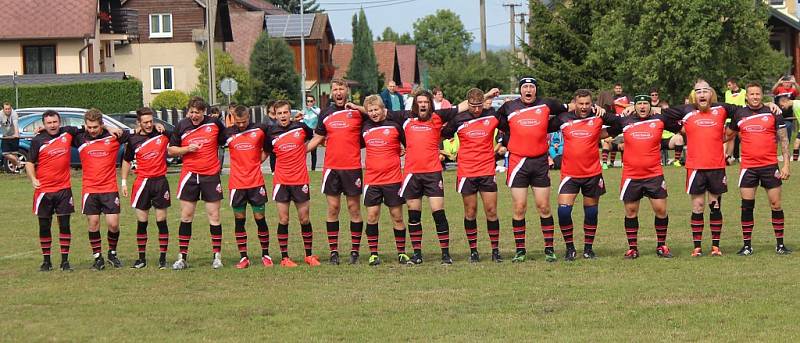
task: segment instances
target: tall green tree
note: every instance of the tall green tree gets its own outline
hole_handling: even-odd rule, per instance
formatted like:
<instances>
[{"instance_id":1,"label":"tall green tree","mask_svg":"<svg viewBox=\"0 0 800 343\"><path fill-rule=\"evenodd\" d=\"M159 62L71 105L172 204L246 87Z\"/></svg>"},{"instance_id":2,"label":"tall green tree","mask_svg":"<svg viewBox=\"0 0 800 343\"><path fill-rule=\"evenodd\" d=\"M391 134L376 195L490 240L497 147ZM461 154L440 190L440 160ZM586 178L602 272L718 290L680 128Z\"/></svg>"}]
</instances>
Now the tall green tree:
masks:
<instances>
[{"instance_id":1,"label":"tall green tree","mask_svg":"<svg viewBox=\"0 0 800 343\"><path fill-rule=\"evenodd\" d=\"M294 56L288 44L283 40L270 37L267 32L263 32L256 42L250 57L250 74L254 83L254 98L257 104L264 104L269 101L279 99L288 100L295 103L300 96L300 76L295 70Z\"/></svg>"},{"instance_id":2,"label":"tall green tree","mask_svg":"<svg viewBox=\"0 0 800 343\"><path fill-rule=\"evenodd\" d=\"M495 87L503 89L508 83L510 75L510 57L507 53L488 51L487 56L487 63L482 63L479 53L472 53L454 63L448 63L430 68L430 81L433 86L440 87L447 98L454 104L460 102L466 98L467 91L474 87L487 91Z\"/></svg>"},{"instance_id":3,"label":"tall green tree","mask_svg":"<svg viewBox=\"0 0 800 343\"><path fill-rule=\"evenodd\" d=\"M354 15L352 20L353 38L353 53L346 78L358 82L354 88L354 92L364 96L377 93L381 86L381 76L378 71L376 58L373 45L372 33L368 25L364 10L362 8L359 13Z\"/></svg>"},{"instance_id":4,"label":"tall green tree","mask_svg":"<svg viewBox=\"0 0 800 343\"><path fill-rule=\"evenodd\" d=\"M459 16L453 12L447 9L439 9L435 14L426 16L417 20L413 25L414 34L413 35L421 58L433 66L440 65L447 61L448 57L461 58L467 55L469 47L473 40L473 35L465 29L463 24Z\"/></svg>"},{"instance_id":5,"label":"tall green tree","mask_svg":"<svg viewBox=\"0 0 800 343\"><path fill-rule=\"evenodd\" d=\"M227 98L221 91L219 87L221 80L225 78L232 78L238 82L238 90L231 98L232 101L242 104L251 104L254 102L253 93L253 82L245 66L235 63L231 55L219 49L215 49L215 81L216 97L218 101L223 101ZM208 54L202 53L197 58L195 62L195 66L200 72L198 85L192 94L202 94L205 99L208 95Z\"/></svg>"},{"instance_id":6,"label":"tall green tree","mask_svg":"<svg viewBox=\"0 0 800 343\"><path fill-rule=\"evenodd\" d=\"M298 14L300 13L300 0L268 0L277 7L291 13ZM310 13L321 12L324 10L320 8L316 0L304 0L304 13ZM256 0L259 1L265 1L263 0Z\"/></svg>"},{"instance_id":7,"label":"tall green tree","mask_svg":"<svg viewBox=\"0 0 800 343\"><path fill-rule=\"evenodd\" d=\"M378 36L376 40L381 41L392 41L404 45L414 44L414 41L409 32L407 32L400 34L396 32L390 27L386 27L383 32L380 36Z\"/></svg>"}]
</instances>

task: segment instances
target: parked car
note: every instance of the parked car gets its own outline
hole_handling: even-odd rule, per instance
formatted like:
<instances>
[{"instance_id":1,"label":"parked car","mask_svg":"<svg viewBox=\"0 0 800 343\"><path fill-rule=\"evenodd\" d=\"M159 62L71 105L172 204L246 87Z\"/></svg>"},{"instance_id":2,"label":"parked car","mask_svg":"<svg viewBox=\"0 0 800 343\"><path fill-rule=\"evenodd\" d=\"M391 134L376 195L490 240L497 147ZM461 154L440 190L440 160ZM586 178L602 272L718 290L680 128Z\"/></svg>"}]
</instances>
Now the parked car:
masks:
<instances>
[{"instance_id":1,"label":"parked car","mask_svg":"<svg viewBox=\"0 0 800 343\"><path fill-rule=\"evenodd\" d=\"M514 100L520 97L520 95L518 94L501 94L494 98L492 102L492 107L496 110L500 108L505 102L509 101Z\"/></svg>"},{"instance_id":2,"label":"parked car","mask_svg":"<svg viewBox=\"0 0 800 343\"><path fill-rule=\"evenodd\" d=\"M126 125L133 130L138 130L137 115L133 113L116 113L114 114L109 114L108 116ZM168 122L158 118L154 117L154 121L156 124L160 124L164 126L166 132L169 133L173 132L176 127ZM167 165L176 165L182 163L181 157L173 157L167 156Z\"/></svg>"},{"instance_id":3,"label":"parked car","mask_svg":"<svg viewBox=\"0 0 800 343\"><path fill-rule=\"evenodd\" d=\"M29 152L32 138L36 135L36 130L43 126L41 118L41 114L48 109L56 110L60 114L62 126L74 126L79 127L84 125L84 113L88 110L75 108L24 108L16 110L20 116L19 120L20 136L19 151L22 155L23 161L26 160ZM104 115L103 118L105 125L123 130L130 130L127 126L119 121L108 116ZM81 164L77 148L72 148L70 163L72 168L80 168ZM117 163L121 164L124 147L119 150Z\"/></svg>"}]
</instances>

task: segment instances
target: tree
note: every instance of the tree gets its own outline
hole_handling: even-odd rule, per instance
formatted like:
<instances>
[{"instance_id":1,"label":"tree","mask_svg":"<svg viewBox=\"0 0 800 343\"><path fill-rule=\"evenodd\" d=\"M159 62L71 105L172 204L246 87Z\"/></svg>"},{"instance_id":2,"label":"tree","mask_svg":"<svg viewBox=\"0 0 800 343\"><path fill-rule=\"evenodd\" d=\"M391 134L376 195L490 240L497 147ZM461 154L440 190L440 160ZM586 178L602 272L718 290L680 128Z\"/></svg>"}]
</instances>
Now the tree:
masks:
<instances>
[{"instance_id":1,"label":"tree","mask_svg":"<svg viewBox=\"0 0 800 343\"><path fill-rule=\"evenodd\" d=\"M358 82L354 88L354 92L364 96L377 93L381 86L381 77L378 71L376 58L374 50L371 30L369 28L363 8L359 13L354 15L352 20L353 38L353 52L346 78Z\"/></svg>"},{"instance_id":2,"label":"tree","mask_svg":"<svg viewBox=\"0 0 800 343\"><path fill-rule=\"evenodd\" d=\"M440 87L447 98L454 104L464 100L469 89L476 87L485 91L495 87L500 88L507 84L510 76L510 56L505 53L501 53L489 51L487 55L487 64L481 61L479 53L473 53L457 61L453 60L440 66L432 67L430 71L430 81L432 85Z\"/></svg>"},{"instance_id":3,"label":"tree","mask_svg":"<svg viewBox=\"0 0 800 343\"><path fill-rule=\"evenodd\" d=\"M264 104L270 100L283 99L295 103L300 96L300 77L295 70L294 56L288 44L281 39L271 38L267 32L263 32L256 42L250 57L250 72L254 85L254 99L257 104Z\"/></svg>"},{"instance_id":4,"label":"tree","mask_svg":"<svg viewBox=\"0 0 800 343\"><path fill-rule=\"evenodd\" d=\"M277 7L291 13L296 14L300 14L300 0L271 0L269 1ZM322 12L323 10L319 8L319 5L316 0L304 0L304 13L311 13ZM264 1L262 0L256 0L259 1Z\"/></svg>"},{"instance_id":5,"label":"tree","mask_svg":"<svg viewBox=\"0 0 800 343\"><path fill-rule=\"evenodd\" d=\"M253 84L247 69L242 65L235 63L231 55L219 49L215 49L215 68L216 76L215 80L216 98L220 101L227 98L219 88L220 81L225 78L229 77L235 79L238 84L238 91L231 97L231 101L243 104L253 104ZM208 96L208 56L205 52L196 57L195 66L200 72L198 84L193 94L197 93L202 94L204 98Z\"/></svg>"},{"instance_id":6,"label":"tree","mask_svg":"<svg viewBox=\"0 0 800 343\"><path fill-rule=\"evenodd\" d=\"M413 24L414 34L414 38L421 58L433 66L441 65L450 57L460 58L466 56L473 38L472 34L466 31L458 15L451 11L446 9L440 9L433 15L429 15L419 19Z\"/></svg>"},{"instance_id":7,"label":"tree","mask_svg":"<svg viewBox=\"0 0 800 343\"><path fill-rule=\"evenodd\" d=\"M386 27L381 35L376 38L377 41L392 41L398 44L404 45L415 44L413 39L410 34L411 33L406 32L402 34L397 33L390 27Z\"/></svg>"}]
</instances>

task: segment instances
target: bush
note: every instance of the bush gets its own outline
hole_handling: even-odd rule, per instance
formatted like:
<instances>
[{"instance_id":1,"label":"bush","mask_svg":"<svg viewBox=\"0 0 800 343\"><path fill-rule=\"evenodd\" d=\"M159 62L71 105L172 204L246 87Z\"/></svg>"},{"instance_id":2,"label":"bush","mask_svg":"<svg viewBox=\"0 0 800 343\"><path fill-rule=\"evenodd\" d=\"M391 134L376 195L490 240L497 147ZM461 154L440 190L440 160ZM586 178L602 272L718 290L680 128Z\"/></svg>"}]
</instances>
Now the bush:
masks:
<instances>
[{"instance_id":1,"label":"bush","mask_svg":"<svg viewBox=\"0 0 800 343\"><path fill-rule=\"evenodd\" d=\"M186 107L189 100L189 95L181 91L177 90L171 90L162 92L151 101L150 106L152 108L157 109L168 108L166 109L178 108L182 108Z\"/></svg>"},{"instance_id":2,"label":"bush","mask_svg":"<svg viewBox=\"0 0 800 343\"><path fill-rule=\"evenodd\" d=\"M18 107L22 108L29 107L65 107L96 108L106 113L128 112L137 109L142 106L142 83L138 80L131 79L127 80L113 80L68 84L46 85L24 85L19 87L19 102ZM0 87L0 100L14 102L15 96L13 87Z\"/></svg>"}]
</instances>

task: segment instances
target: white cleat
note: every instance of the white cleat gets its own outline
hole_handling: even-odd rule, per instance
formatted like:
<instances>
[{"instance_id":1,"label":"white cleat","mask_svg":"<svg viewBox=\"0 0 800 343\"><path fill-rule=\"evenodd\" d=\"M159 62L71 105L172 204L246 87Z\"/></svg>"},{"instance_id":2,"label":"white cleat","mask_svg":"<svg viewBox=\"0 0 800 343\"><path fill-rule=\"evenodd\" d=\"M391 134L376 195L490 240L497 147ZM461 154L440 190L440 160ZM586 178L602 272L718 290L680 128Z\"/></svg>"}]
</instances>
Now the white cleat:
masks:
<instances>
[{"instance_id":1,"label":"white cleat","mask_svg":"<svg viewBox=\"0 0 800 343\"><path fill-rule=\"evenodd\" d=\"M174 262L172 266L172 269L175 270L183 270L188 268L188 264L187 263L183 258L180 258Z\"/></svg>"},{"instance_id":2,"label":"white cleat","mask_svg":"<svg viewBox=\"0 0 800 343\"><path fill-rule=\"evenodd\" d=\"M219 253L214 253L212 264L213 269L219 269L223 267L223 264L221 260L221 254Z\"/></svg>"}]
</instances>

